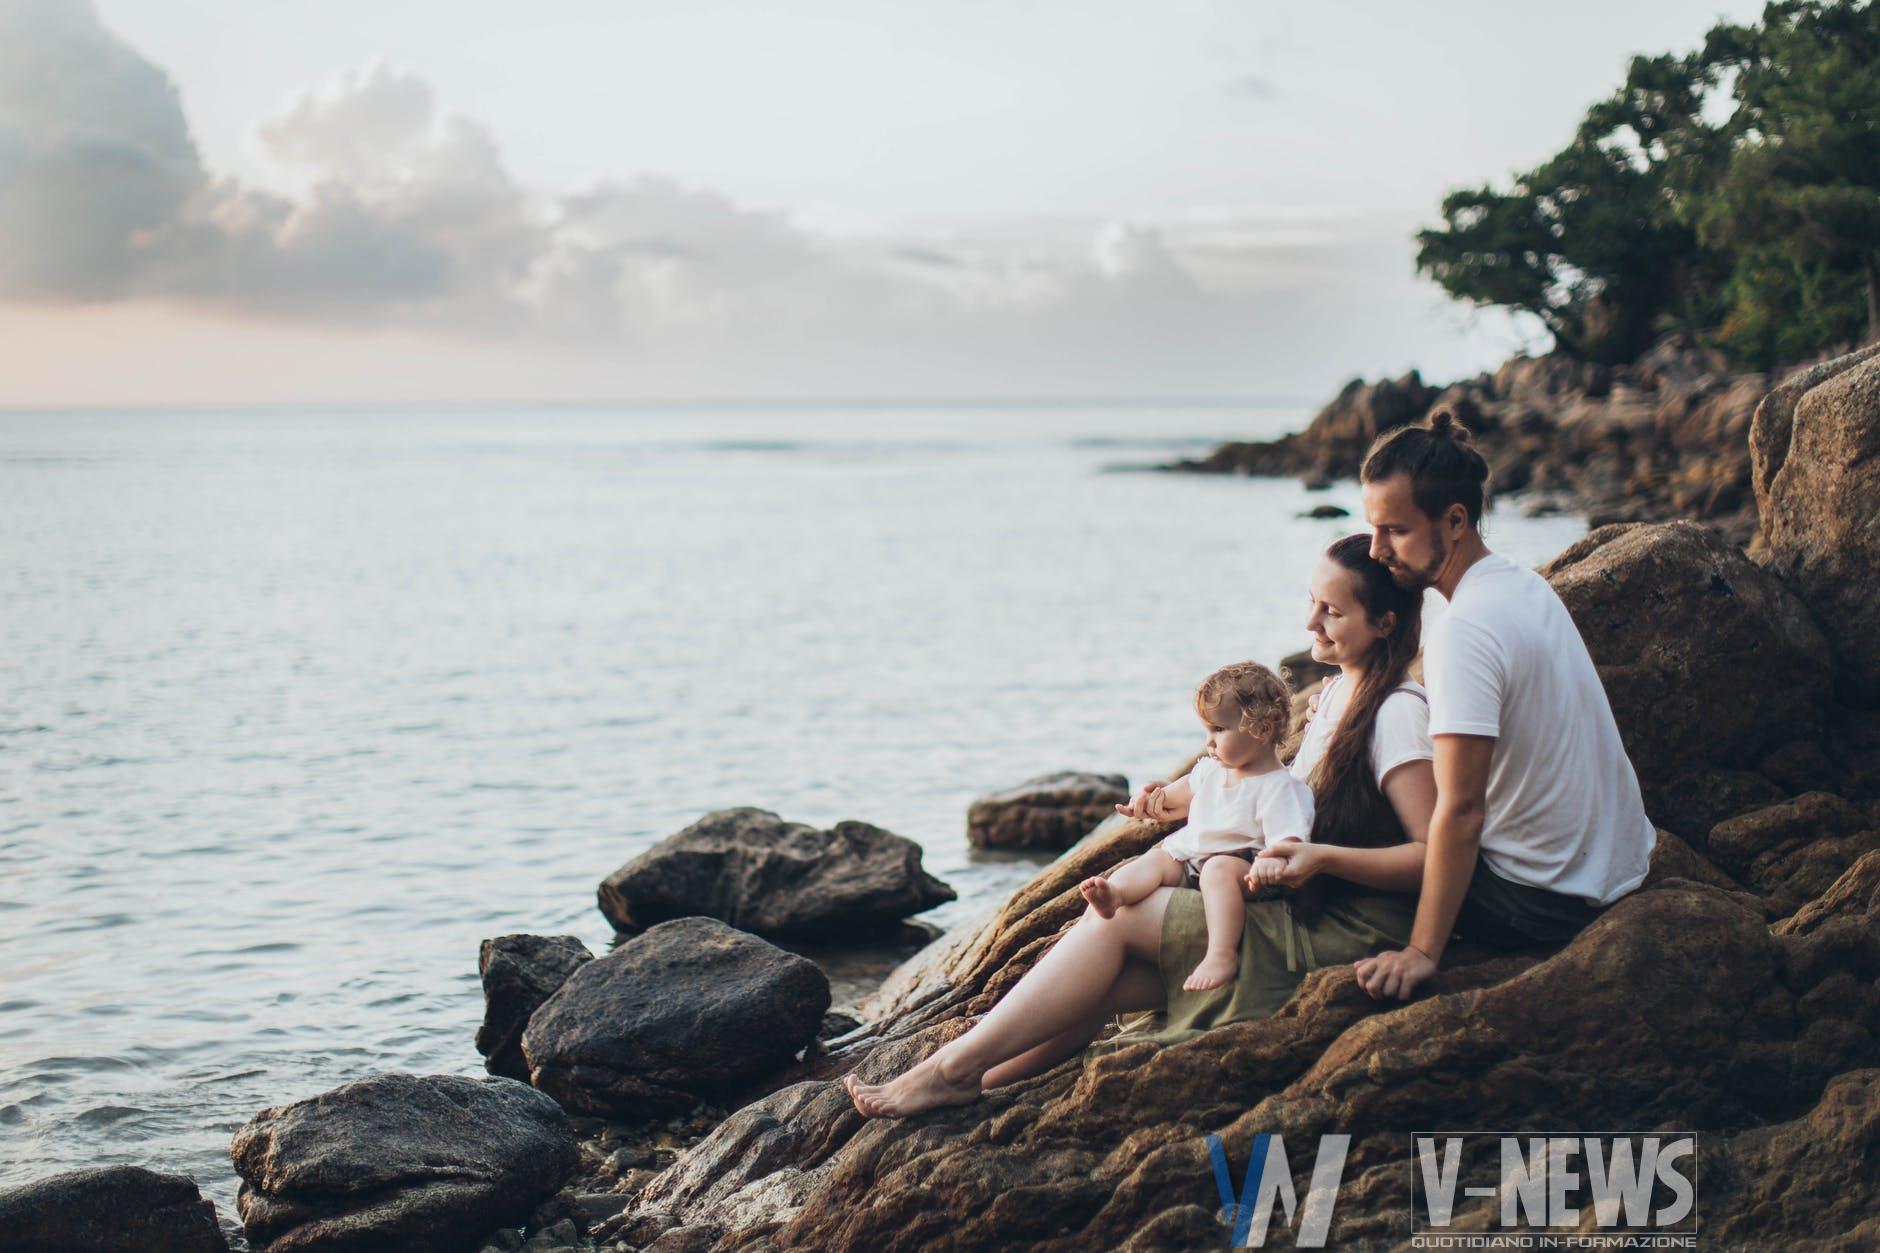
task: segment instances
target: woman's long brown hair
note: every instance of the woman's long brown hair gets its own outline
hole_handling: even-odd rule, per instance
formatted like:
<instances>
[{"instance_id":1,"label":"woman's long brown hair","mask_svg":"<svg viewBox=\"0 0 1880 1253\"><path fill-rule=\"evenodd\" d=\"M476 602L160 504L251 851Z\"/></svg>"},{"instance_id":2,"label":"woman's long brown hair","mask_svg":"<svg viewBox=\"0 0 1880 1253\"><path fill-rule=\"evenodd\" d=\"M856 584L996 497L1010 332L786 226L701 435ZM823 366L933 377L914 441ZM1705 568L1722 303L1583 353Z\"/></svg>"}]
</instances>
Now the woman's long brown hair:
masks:
<instances>
[{"instance_id":1,"label":"woman's long brown hair","mask_svg":"<svg viewBox=\"0 0 1880 1253\"><path fill-rule=\"evenodd\" d=\"M1375 642L1325 753L1310 779L1317 802L1312 837L1315 842L1356 846L1392 845L1407 837L1383 797L1375 776L1371 748L1374 728L1384 701L1403 683L1420 648L1421 592L1408 592L1395 583L1386 567L1369 556L1370 536L1358 533L1338 540L1326 550L1326 557L1352 574L1358 601L1370 622L1377 625L1387 614L1396 616L1391 631Z\"/></svg>"}]
</instances>

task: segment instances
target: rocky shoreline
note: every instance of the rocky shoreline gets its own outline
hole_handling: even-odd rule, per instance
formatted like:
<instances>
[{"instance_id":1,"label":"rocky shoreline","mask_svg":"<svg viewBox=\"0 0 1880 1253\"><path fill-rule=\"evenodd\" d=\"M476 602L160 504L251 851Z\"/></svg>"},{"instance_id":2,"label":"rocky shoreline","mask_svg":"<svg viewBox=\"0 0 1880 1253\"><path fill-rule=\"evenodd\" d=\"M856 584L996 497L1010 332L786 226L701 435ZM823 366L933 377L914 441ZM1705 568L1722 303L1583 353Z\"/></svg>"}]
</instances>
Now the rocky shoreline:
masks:
<instances>
[{"instance_id":1,"label":"rocky shoreline","mask_svg":"<svg viewBox=\"0 0 1880 1253\"><path fill-rule=\"evenodd\" d=\"M255 1251L442 1250L1125 1249L1218 1248L1223 1236L1205 1136L1223 1137L1237 1175L1256 1132L1305 1146L1332 1132L1352 1136L1330 1242L1340 1248L1397 1248L1408 1238L1410 1133L1444 1126L1695 1132L1703 1247L1860 1249L1880 1245L1880 1198L1869 1162L1880 1135L1880 632L1880 346L1770 379L1689 372L1682 350L1624 373L1529 360L1440 393L1414 379L1348 390L1306 432L1271 445L1232 445L1191 470L1347 474L1371 436L1443 399L1463 406L1509 487L1695 517L1600 525L1541 569L1569 608L1598 666L1661 835L1648 882L1561 949L1497 954L1460 945L1428 994L1402 1006L1370 1001L1343 967L1315 972L1281 1013L1164 1049L1144 1043L1079 1057L972 1105L888 1123L861 1119L836 1080L850 1071L879 1080L928 1053L996 1001L1081 912L1077 881L1151 845L1166 828L1111 817L1053 860L992 915L933 939L850 1013L832 1013L828 975L790 946L856 928L879 931L947 896L896 836L857 822L820 832L753 809L714 814L606 879L597 900L627 935L601 956L565 937L495 936L479 955L488 1013L476 1040L493 1077L378 1075L257 1115L233 1139L246 1240ZM224 1250L228 1239L188 1179L119 1167L56 1177L0 1194L0 1249ZM1092 819L1112 780L1021 784L974 818L985 839L1048 847ZM1486 1230L1493 1212L1472 1200L1458 1214L1458 1230ZM1288 675L1304 702L1320 676L1296 664ZM1290 1163L1303 1198L1311 1154ZM781 883L798 909L767 911Z\"/></svg>"},{"instance_id":2,"label":"rocky shoreline","mask_svg":"<svg viewBox=\"0 0 1880 1253\"><path fill-rule=\"evenodd\" d=\"M1475 434L1475 442L1490 462L1494 492L1523 500L1531 512L1586 512L1595 527L1610 522L1694 519L1712 526L1738 544L1750 544L1757 534L1757 506L1751 482L1750 426L1762 397L1817 363L1805 363L1769 374L1733 371L1719 354L1670 338L1629 365L1603 365L1560 354L1513 358L1494 371L1447 385L1427 384L1415 370L1395 380L1352 380L1300 431L1271 442L1228 442L1206 456L1162 467L1176 472L1301 478L1311 488L1355 477L1364 454L1378 434L1420 419L1438 404L1451 406Z\"/></svg>"}]
</instances>

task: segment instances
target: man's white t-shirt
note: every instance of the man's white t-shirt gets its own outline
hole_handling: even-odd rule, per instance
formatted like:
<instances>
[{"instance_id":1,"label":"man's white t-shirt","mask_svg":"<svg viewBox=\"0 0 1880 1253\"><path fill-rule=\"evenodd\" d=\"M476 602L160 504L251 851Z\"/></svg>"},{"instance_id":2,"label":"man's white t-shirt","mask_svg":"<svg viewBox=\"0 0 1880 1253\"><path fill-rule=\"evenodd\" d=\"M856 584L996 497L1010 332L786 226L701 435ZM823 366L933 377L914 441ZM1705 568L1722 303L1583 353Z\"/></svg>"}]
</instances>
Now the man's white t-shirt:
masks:
<instances>
[{"instance_id":1,"label":"man's white t-shirt","mask_svg":"<svg viewBox=\"0 0 1880 1253\"><path fill-rule=\"evenodd\" d=\"M1164 851L1180 860L1193 860L1203 855L1231 852L1253 855L1258 849L1282 839L1310 840L1315 803L1311 789L1282 767L1229 784L1223 764L1211 757L1202 757L1185 777L1192 789L1186 824L1163 841Z\"/></svg>"},{"instance_id":2,"label":"man's white t-shirt","mask_svg":"<svg viewBox=\"0 0 1880 1253\"><path fill-rule=\"evenodd\" d=\"M1429 729L1429 708L1424 687L1408 679L1383 699L1374 722L1371 741L1371 760L1379 787L1394 769L1411 761L1432 759L1433 752ZM1335 730L1347 711L1354 686L1340 673L1329 678L1321 689L1318 707L1289 768L1298 779L1309 782L1311 775L1328 750Z\"/></svg>"},{"instance_id":3,"label":"man's white t-shirt","mask_svg":"<svg viewBox=\"0 0 1880 1253\"><path fill-rule=\"evenodd\" d=\"M1587 649L1565 606L1542 576L1492 552L1464 571L1447 609L1427 635L1423 661L1430 702L1430 733L1495 737L1480 846L1487 868L1508 880L1608 905L1644 880L1655 836L1605 692Z\"/></svg>"}]
</instances>

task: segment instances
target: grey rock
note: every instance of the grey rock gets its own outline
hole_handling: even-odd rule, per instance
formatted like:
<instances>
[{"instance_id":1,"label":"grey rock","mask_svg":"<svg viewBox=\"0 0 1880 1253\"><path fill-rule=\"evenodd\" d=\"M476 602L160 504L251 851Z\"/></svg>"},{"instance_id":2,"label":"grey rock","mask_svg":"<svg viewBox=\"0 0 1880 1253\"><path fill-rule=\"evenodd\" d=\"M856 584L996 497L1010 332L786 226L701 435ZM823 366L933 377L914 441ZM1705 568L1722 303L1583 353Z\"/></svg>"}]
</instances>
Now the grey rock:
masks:
<instances>
[{"instance_id":1,"label":"grey rock","mask_svg":"<svg viewBox=\"0 0 1880 1253\"><path fill-rule=\"evenodd\" d=\"M889 929L907 917L956 898L952 888L923 870L919 844L867 823L846 820L827 830L785 821L769 811L749 807L713 812L621 867L599 885L600 910L621 930L638 929L685 916L710 917L756 934L780 938L840 938L861 930Z\"/></svg>"},{"instance_id":2,"label":"grey rock","mask_svg":"<svg viewBox=\"0 0 1880 1253\"><path fill-rule=\"evenodd\" d=\"M535 1013L522 1040L534 1085L576 1112L639 1119L686 1110L702 1100L732 1095L749 1082L788 1064L813 1038L830 1001L828 981L814 963L710 918L684 918L656 926L581 968Z\"/></svg>"},{"instance_id":3,"label":"grey rock","mask_svg":"<svg viewBox=\"0 0 1880 1253\"><path fill-rule=\"evenodd\" d=\"M520 1039L530 1016L574 971L594 957L577 937L517 934L485 939L480 946L479 970L486 1001L485 1017L474 1042L489 1072L527 1081L528 1069L520 1048Z\"/></svg>"},{"instance_id":4,"label":"grey rock","mask_svg":"<svg viewBox=\"0 0 1880 1253\"><path fill-rule=\"evenodd\" d=\"M552 1099L510 1079L384 1074L255 1115L234 1137L230 1156L243 1181L237 1204L256 1253L386 1249L448 1253L474 1247L495 1228L518 1224L572 1172L579 1158L569 1119Z\"/></svg>"},{"instance_id":5,"label":"grey rock","mask_svg":"<svg viewBox=\"0 0 1880 1253\"><path fill-rule=\"evenodd\" d=\"M1113 806L1131 799L1127 779L1120 775L1078 772L1059 772L1034 777L1013 787L978 798L968 807L967 834L970 844L984 848L1062 850L1076 843L1115 812Z\"/></svg>"},{"instance_id":6,"label":"grey rock","mask_svg":"<svg viewBox=\"0 0 1880 1253\"><path fill-rule=\"evenodd\" d=\"M202 1197L196 1184L187 1176L124 1165L75 1170L0 1191L0 1248L9 1253L226 1253L228 1245L219 1225L213 1203Z\"/></svg>"}]
</instances>

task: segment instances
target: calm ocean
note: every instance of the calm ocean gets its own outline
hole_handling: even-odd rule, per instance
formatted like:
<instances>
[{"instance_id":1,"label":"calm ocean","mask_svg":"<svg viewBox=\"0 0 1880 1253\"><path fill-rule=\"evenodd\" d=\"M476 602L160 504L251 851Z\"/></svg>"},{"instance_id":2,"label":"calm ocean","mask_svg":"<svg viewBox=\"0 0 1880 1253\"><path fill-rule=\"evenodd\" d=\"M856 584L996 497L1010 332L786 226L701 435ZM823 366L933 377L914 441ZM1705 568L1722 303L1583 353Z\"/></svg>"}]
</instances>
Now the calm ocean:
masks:
<instances>
[{"instance_id":1,"label":"calm ocean","mask_svg":"<svg viewBox=\"0 0 1880 1253\"><path fill-rule=\"evenodd\" d=\"M975 912L1031 875L1037 861L970 854L961 819L973 795L1064 767L1159 775L1198 744L1191 686L1218 663L1302 648L1306 576L1321 547L1354 524L1294 517L1320 502L1358 507L1354 485L1310 495L1293 482L1110 472L1300 426L1307 404L989 407L841 406L0 414L0 1184L83 1165L132 1162L191 1173L227 1212L233 1200L228 1136L255 1111L385 1069L479 1073L477 942L506 931L573 932L598 949L611 933L592 902L598 879L707 810L750 803L817 824L860 818L915 838L962 899L929 915L940 926ZM1492 517L1491 544L1528 563L1550 557L1584 530L1579 518L1526 519L1508 510Z\"/></svg>"}]
</instances>

